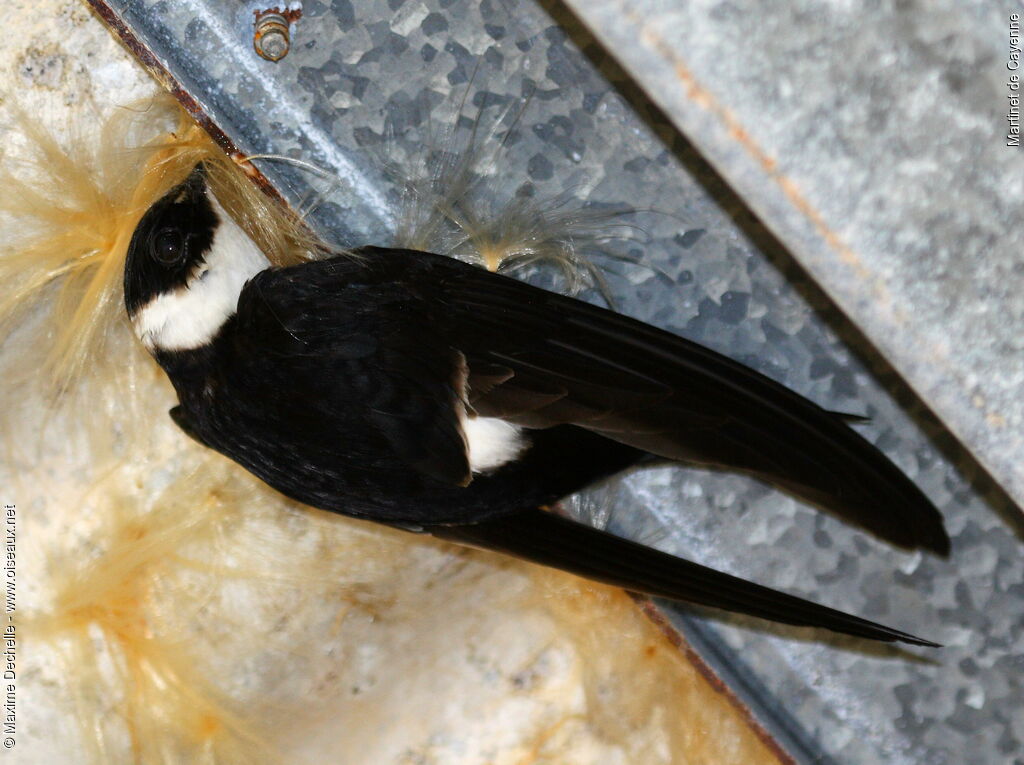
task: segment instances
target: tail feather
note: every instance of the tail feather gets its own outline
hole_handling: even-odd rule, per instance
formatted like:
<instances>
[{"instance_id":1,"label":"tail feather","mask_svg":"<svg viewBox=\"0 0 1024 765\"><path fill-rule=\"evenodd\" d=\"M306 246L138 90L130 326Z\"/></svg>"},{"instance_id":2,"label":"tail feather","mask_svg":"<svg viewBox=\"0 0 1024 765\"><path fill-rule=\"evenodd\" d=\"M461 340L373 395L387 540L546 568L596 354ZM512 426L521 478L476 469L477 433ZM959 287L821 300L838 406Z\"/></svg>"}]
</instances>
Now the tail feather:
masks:
<instances>
[{"instance_id":1,"label":"tail feather","mask_svg":"<svg viewBox=\"0 0 1024 765\"><path fill-rule=\"evenodd\" d=\"M840 633L882 641L937 647L937 643L824 606L728 575L539 509L533 509L491 519L474 525L436 527L429 530L437 537L508 554L629 590L666 598L714 607L788 624L825 628Z\"/></svg>"}]
</instances>

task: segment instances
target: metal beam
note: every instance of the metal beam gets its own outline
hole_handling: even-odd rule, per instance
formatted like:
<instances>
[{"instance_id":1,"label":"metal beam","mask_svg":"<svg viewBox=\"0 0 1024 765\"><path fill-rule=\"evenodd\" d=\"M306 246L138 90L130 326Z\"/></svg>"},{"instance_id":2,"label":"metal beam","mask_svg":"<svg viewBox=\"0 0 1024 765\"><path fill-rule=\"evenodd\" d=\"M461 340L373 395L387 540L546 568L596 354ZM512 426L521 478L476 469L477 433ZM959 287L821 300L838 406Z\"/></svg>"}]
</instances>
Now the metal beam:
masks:
<instances>
[{"instance_id":1,"label":"metal beam","mask_svg":"<svg viewBox=\"0 0 1024 765\"><path fill-rule=\"evenodd\" d=\"M884 2L860 3L639 0L565 0L605 46L692 141L846 313L1020 505L1024 503L1024 152L1008 138L1011 88L1011 14L1024 15L1018 2Z\"/></svg>"}]
</instances>

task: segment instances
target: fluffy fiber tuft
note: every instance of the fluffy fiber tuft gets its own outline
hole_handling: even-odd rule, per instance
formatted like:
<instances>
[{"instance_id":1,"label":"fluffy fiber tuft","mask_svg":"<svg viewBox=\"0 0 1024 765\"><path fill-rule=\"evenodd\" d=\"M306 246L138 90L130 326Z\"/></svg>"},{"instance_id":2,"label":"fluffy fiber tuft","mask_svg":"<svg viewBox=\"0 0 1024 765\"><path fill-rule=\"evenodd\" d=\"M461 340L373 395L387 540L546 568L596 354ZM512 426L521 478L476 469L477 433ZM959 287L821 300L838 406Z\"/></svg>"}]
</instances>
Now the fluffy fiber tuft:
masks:
<instances>
[{"instance_id":1,"label":"fluffy fiber tuft","mask_svg":"<svg viewBox=\"0 0 1024 765\"><path fill-rule=\"evenodd\" d=\"M389 158L382 162L385 175L398 190L399 201L394 245L453 256L496 272L512 272L536 265L553 266L562 274L564 291L574 293L591 284L605 292L601 273L591 259L599 254L619 257L606 246L611 240L627 238L635 228L620 221L631 209L582 206L569 191L555 196L536 196L531 184L516 186L502 179L507 143L519 128L520 118L530 105L528 99L489 117L482 108L473 119L458 117L450 126L427 139L425 148L398 161Z\"/></svg>"},{"instance_id":2,"label":"fluffy fiber tuft","mask_svg":"<svg viewBox=\"0 0 1024 765\"><path fill-rule=\"evenodd\" d=\"M167 97L133 108L118 109L110 118L95 121L103 126L60 141L25 114L8 106L7 145L0 174L0 221L7 237L0 259L0 338L6 338L22 322L32 318L45 322L46 345L36 348L45 378L53 382L55 391L64 391L80 379L87 364L91 367L108 356L110 338L128 328L124 318L122 284L127 247L139 219L152 204L183 179L196 163L206 161L214 190L231 215L254 237L275 263L295 262L318 243L283 207L260 192L216 145ZM120 346L115 363L125 363Z\"/></svg>"}]
</instances>

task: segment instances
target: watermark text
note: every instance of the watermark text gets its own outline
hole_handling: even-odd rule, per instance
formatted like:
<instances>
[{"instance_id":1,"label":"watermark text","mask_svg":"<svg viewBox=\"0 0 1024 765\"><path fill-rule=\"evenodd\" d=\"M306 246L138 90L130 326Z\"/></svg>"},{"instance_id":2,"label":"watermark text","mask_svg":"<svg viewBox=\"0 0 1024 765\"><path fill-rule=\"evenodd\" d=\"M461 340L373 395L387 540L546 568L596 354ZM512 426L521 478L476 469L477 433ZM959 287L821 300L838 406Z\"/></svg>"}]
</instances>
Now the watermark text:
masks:
<instances>
[{"instance_id":1,"label":"watermark text","mask_svg":"<svg viewBox=\"0 0 1024 765\"><path fill-rule=\"evenodd\" d=\"M17 665L18 639L15 622L17 586L17 507L13 504L3 504L4 598L5 607L0 630L0 640L2 640L2 659L0 663L2 670L2 683L0 689L2 691L3 709L0 725L2 732L0 743L4 749L10 749L15 746L17 727Z\"/></svg>"},{"instance_id":2,"label":"watermark text","mask_svg":"<svg viewBox=\"0 0 1024 765\"><path fill-rule=\"evenodd\" d=\"M1009 73L1007 82L1009 107L1007 113L1008 128L1007 133L1007 146L1020 148L1021 113L1021 73L1022 59L1021 36L1021 14L1013 11L1009 16L1009 42L1010 48L1006 66Z\"/></svg>"}]
</instances>

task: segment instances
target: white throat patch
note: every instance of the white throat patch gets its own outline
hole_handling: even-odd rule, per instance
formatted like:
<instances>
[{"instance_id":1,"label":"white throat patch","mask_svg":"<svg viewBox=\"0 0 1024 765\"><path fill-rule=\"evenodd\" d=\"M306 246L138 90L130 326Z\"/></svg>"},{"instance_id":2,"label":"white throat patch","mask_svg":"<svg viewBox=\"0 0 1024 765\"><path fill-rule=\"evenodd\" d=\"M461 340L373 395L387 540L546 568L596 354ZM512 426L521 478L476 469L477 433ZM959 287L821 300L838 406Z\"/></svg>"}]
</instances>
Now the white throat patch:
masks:
<instances>
[{"instance_id":1,"label":"white throat patch","mask_svg":"<svg viewBox=\"0 0 1024 765\"><path fill-rule=\"evenodd\" d=\"M172 292L159 295L137 311L132 320L136 333L149 350L173 351L194 349L210 342L227 319L236 312L239 295L245 283L259 272L269 267L270 263L257 246L226 212L211 192L206 191L218 218L218 224L203 264L186 285Z\"/></svg>"}]
</instances>

